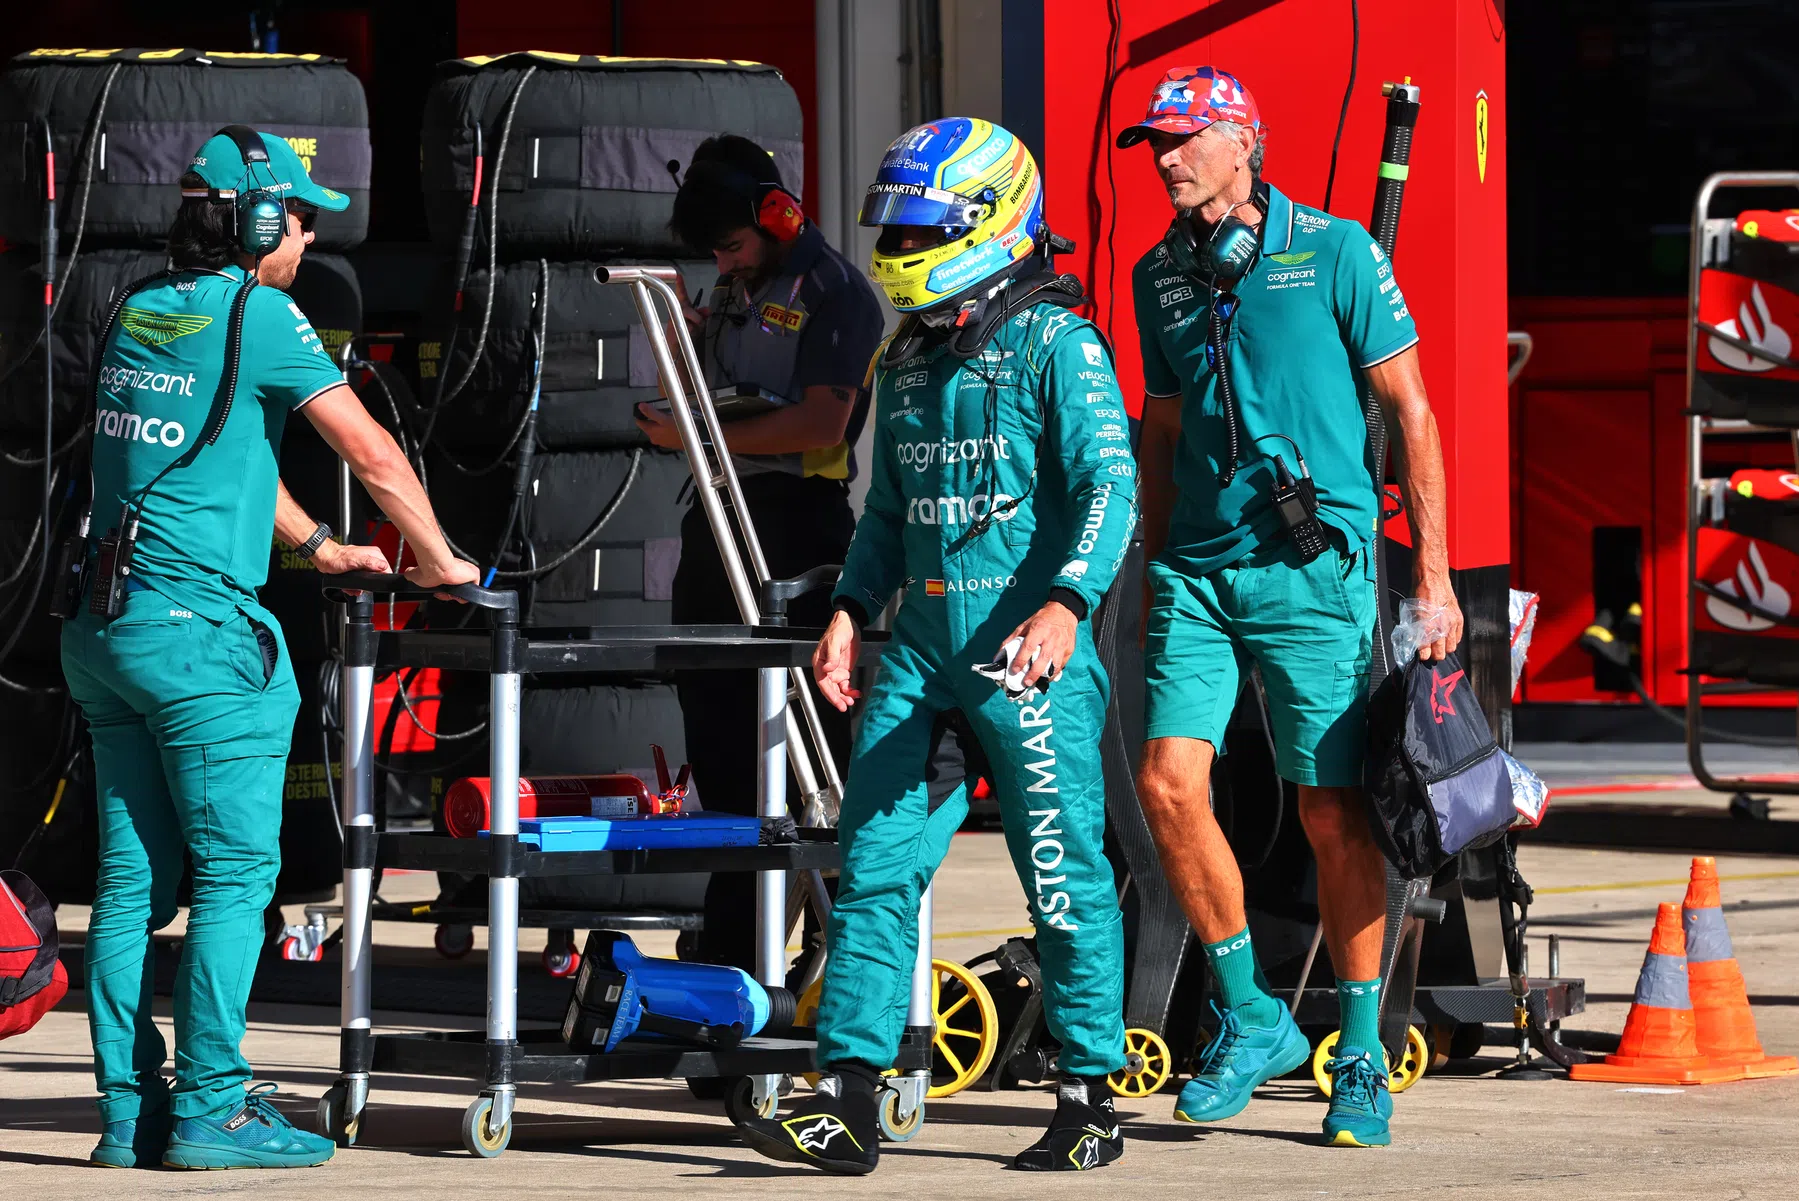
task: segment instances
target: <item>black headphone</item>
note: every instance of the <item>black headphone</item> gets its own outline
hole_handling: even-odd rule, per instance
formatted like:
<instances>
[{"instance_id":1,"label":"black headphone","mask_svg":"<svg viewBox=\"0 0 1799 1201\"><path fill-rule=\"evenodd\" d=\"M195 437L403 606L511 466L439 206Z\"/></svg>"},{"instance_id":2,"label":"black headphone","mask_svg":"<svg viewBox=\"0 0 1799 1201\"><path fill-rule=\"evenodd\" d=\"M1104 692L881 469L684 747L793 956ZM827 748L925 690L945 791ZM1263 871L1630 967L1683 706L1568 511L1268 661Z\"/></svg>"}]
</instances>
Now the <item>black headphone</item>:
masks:
<instances>
[{"instance_id":1,"label":"black headphone","mask_svg":"<svg viewBox=\"0 0 1799 1201\"><path fill-rule=\"evenodd\" d=\"M1169 261L1177 270L1220 290L1228 291L1245 275L1259 253L1266 220L1253 227L1235 215L1233 210L1221 218L1214 227L1211 235L1203 244L1199 241L1192 220L1185 214L1176 215L1161 240ZM1257 178L1248 201L1266 217L1269 206L1269 189L1266 183Z\"/></svg>"},{"instance_id":2,"label":"black headphone","mask_svg":"<svg viewBox=\"0 0 1799 1201\"><path fill-rule=\"evenodd\" d=\"M287 212L281 196L272 188L255 186L254 171L259 163L274 183L273 174L266 146L256 131L244 125L228 125L213 135L230 137L240 154L245 168L244 185L234 189L183 190L183 196L208 199L216 203L233 204L234 228L240 249L258 261L281 246L287 230Z\"/></svg>"}]
</instances>

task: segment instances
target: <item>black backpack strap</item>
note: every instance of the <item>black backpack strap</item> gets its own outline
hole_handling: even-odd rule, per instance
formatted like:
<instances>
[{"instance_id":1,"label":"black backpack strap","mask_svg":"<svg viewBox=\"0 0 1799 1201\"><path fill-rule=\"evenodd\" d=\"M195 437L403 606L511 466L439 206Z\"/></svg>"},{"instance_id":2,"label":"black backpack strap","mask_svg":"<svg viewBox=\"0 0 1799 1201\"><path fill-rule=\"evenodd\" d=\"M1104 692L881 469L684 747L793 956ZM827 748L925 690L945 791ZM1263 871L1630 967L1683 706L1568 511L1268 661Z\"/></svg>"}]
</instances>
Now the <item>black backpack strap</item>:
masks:
<instances>
[{"instance_id":1,"label":"black backpack strap","mask_svg":"<svg viewBox=\"0 0 1799 1201\"><path fill-rule=\"evenodd\" d=\"M0 871L0 886L7 888L23 907L28 922L38 933L37 953L23 974L17 977L0 977L0 1010L22 1002L43 989L51 981L59 952L59 942L53 909L48 900L27 875L15 870ZM11 947L0 951L21 951L31 949L27 947Z\"/></svg>"}]
</instances>

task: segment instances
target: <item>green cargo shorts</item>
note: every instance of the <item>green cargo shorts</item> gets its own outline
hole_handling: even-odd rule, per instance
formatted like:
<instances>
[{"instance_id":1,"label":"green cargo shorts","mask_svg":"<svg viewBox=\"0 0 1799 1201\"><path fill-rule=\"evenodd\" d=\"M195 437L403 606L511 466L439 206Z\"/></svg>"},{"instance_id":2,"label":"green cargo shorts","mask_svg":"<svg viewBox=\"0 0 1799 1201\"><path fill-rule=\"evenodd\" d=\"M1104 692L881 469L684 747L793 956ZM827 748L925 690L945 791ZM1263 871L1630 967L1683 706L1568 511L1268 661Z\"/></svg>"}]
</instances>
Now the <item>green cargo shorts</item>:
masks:
<instances>
[{"instance_id":1,"label":"green cargo shorts","mask_svg":"<svg viewBox=\"0 0 1799 1201\"><path fill-rule=\"evenodd\" d=\"M1298 784L1360 787L1366 739L1365 709L1374 622L1375 587L1361 568L1359 554L1341 554L1333 548L1303 567L1292 564L1292 554L1251 558L1196 578L1157 561L1147 566L1152 601L1145 636L1146 738L1181 737L1207 740L1222 755L1226 730L1247 667L1258 665L1266 692L1279 775Z\"/></svg>"}]
</instances>

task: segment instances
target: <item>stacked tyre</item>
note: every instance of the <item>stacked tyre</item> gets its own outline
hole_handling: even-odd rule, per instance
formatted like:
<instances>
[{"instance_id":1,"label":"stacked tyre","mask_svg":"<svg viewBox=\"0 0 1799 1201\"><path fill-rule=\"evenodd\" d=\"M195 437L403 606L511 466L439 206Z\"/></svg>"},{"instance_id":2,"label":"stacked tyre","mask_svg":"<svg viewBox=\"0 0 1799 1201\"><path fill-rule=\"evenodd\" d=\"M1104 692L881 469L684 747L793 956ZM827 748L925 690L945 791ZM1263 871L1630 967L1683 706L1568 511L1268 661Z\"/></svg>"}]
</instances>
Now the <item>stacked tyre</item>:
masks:
<instances>
[{"instance_id":1,"label":"stacked tyre","mask_svg":"<svg viewBox=\"0 0 1799 1201\"><path fill-rule=\"evenodd\" d=\"M422 160L428 224L447 262L417 359L430 491L447 529L467 558L499 568L498 583L520 588L526 624L539 629L668 623L689 469L683 455L651 447L632 419L633 406L661 395L655 364L629 290L595 280L601 264L644 263L678 266L689 296L710 287L717 274L710 261L688 261L668 225L678 179L701 140L718 133L740 133L769 148L796 189L803 174L801 113L796 95L776 70L757 64L519 54L444 64L426 103ZM686 751L679 706L669 679L547 677L528 687L523 702L521 769L541 773L628 771L649 768L653 742L678 764ZM646 877L621 884L621 878L525 883L527 903L697 910L704 878ZM512 526L517 456L529 431L534 462ZM535 384L538 398L533 431L525 427Z\"/></svg>"},{"instance_id":2,"label":"stacked tyre","mask_svg":"<svg viewBox=\"0 0 1799 1201\"><path fill-rule=\"evenodd\" d=\"M237 122L288 139L318 182L352 197L348 212L322 215L291 292L331 350L361 330L360 291L348 261L334 253L358 244L366 232L370 155L365 97L342 61L307 55L245 55L184 50L36 51L7 64L0 86L0 239L0 332L0 580L21 573L0 589L0 646L20 634L0 665L0 676L29 689L29 719L0 728L0 739L29 739L29 745L0 747L9 793L0 793L0 838L16 813L41 820L60 779L68 778L53 824L35 837L30 854L91 845L91 766L62 690L58 624L47 616L44 589L34 583L46 483L52 500L50 546L60 546L86 503L93 364L101 323L119 292L166 267L166 234L180 201L178 182L197 146L216 129ZM296 725L284 812L281 899L327 896L338 875L338 839L324 792L315 679L325 654L323 608L314 571L299 572L277 544L265 599L282 621L308 701ZM305 421L289 420L282 452L282 478L311 511L336 514L328 451ZM48 355L43 348L45 133L54 157L58 257ZM94 857L78 853L34 869L67 901L92 892ZM54 454L46 477L42 458L47 421ZM45 358L53 365L53 388L46 400ZM87 834L59 833L55 826L86 825Z\"/></svg>"}]
</instances>

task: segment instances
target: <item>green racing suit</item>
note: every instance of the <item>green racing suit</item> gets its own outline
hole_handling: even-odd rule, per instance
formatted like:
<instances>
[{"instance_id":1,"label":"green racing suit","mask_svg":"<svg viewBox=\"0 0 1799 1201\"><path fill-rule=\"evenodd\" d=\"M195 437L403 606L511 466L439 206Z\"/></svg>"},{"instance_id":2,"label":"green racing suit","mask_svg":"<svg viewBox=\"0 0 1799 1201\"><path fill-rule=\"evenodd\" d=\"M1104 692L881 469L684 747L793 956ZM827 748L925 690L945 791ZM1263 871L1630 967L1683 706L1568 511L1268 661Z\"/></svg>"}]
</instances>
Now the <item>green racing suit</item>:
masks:
<instances>
[{"instance_id":1,"label":"green racing suit","mask_svg":"<svg viewBox=\"0 0 1799 1201\"><path fill-rule=\"evenodd\" d=\"M873 372L875 429L871 487L834 600L862 621L881 612L896 591L906 593L857 730L839 826L843 867L828 931L829 951L818 1022L820 1065L858 1061L880 1070L893 1065L904 1027L920 898L966 814L968 781L940 779L946 730L977 741L1000 806L1008 847L1029 906L1042 965L1048 1026L1061 1045L1059 1070L1086 1075L1109 1073L1124 1065L1122 928L1111 867L1103 852L1105 801L1099 746L1110 688L1087 619L1106 595L1136 523L1135 472L1125 411L1109 350L1093 326L1057 304L1041 301L1006 319L977 356L959 360L943 345ZM992 660L1010 633L1053 597L1080 617L1075 652L1052 687L1015 701L972 667Z\"/></svg>"}]
</instances>

